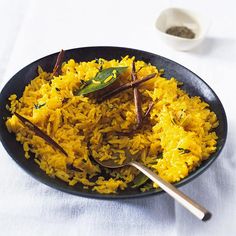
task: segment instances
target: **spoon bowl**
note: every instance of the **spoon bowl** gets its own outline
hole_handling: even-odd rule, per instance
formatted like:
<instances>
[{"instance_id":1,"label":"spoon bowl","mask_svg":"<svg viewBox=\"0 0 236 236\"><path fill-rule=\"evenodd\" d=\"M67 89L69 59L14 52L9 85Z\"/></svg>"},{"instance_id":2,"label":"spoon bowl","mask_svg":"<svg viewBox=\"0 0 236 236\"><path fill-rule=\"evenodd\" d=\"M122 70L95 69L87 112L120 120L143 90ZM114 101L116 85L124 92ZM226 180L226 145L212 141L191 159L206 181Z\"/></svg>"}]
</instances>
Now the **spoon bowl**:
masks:
<instances>
[{"instance_id":1,"label":"spoon bowl","mask_svg":"<svg viewBox=\"0 0 236 236\"><path fill-rule=\"evenodd\" d=\"M98 164L104 167L112 169L120 168L125 166L129 165L129 164L131 160L127 160L126 158L126 161L122 164L118 164L113 161L114 160L109 160L101 161L97 159L94 159Z\"/></svg>"}]
</instances>

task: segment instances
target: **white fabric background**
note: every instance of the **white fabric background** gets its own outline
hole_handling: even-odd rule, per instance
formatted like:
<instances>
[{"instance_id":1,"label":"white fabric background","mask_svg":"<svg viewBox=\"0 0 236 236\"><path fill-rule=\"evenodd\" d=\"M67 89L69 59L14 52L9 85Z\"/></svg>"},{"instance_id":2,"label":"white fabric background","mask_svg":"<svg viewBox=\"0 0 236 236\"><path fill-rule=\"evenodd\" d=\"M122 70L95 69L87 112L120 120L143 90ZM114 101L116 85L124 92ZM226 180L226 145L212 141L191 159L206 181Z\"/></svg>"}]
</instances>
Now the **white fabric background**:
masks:
<instances>
[{"instance_id":1,"label":"white fabric background","mask_svg":"<svg viewBox=\"0 0 236 236\"><path fill-rule=\"evenodd\" d=\"M50 188L36 181L23 172L11 159L0 144L0 235L42 235L71 235L128 235L132 236L147 235L182 235L236 235L236 161L235 142L234 138L236 134L235 84L236 54L236 17L235 10L236 4L234 0L217 1L213 0L185 1L178 0L168 1L164 0L134 1L116 0L82 1L74 0L61 1L0 0L0 88L20 69L31 62L45 55L64 49L76 47L105 45L130 47L148 51L165 56L179 62L195 72L205 80L215 91L222 101L228 117L229 131L226 146L217 161L203 174L192 182L181 188L187 194L197 200L213 212L213 218L208 222L204 223L199 221L171 199L168 195L164 194L146 198L117 201L105 201L82 198L63 193ZM201 12L211 17L212 23L206 39L199 48L187 53L174 51L163 44L160 40L154 27L155 20L159 12L163 9L172 6L180 6Z\"/></svg>"}]
</instances>

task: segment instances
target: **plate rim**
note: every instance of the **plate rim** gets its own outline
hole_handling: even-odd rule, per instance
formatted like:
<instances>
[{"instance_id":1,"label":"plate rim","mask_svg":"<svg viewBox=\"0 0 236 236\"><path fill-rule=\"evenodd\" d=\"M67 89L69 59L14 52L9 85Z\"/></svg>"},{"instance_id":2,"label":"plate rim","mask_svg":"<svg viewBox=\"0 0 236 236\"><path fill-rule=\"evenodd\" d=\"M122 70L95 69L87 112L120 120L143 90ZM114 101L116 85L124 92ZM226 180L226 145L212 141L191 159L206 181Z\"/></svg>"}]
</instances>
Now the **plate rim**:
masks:
<instances>
[{"instance_id":1,"label":"plate rim","mask_svg":"<svg viewBox=\"0 0 236 236\"><path fill-rule=\"evenodd\" d=\"M89 46L87 47L81 47L68 49L64 50L65 52L72 51L86 50L99 49L97 48L104 49L129 50L134 51L141 54L148 54L151 56L158 57L165 61L175 64L183 68L189 72L193 75L205 85L211 92L218 101L221 108L222 116L224 120L223 121L225 128L224 136L220 139L224 141L222 144L210 158L203 162L204 166L201 167L202 163L196 170L192 172L186 177L178 182L173 184L177 187L180 187L190 182L201 174L203 174L216 159L218 158L224 147L226 142L228 130L228 125L226 113L223 105L221 101L217 95L211 87L201 78L195 73L186 67L177 62L165 57L151 52L133 48L113 46ZM21 163L12 155L10 150L6 148L7 143L2 136L2 134L0 131L0 140L4 148L7 153L17 164L19 166L29 175L38 181L54 189L67 193L78 196L89 198L105 200L109 200L128 199L140 198L165 193L162 189L156 189L152 191L141 192L127 195L111 194L102 194L95 192L82 192L75 189L69 189L53 184L53 178L49 177L52 181L48 181L47 179L41 178L31 172ZM2 92L10 85L12 80L14 80L15 76L26 68L31 66L44 59L48 57L52 57L58 54L60 52L55 52L35 60L22 68L18 71L4 84L2 89L0 93L0 101L2 97Z\"/></svg>"}]
</instances>

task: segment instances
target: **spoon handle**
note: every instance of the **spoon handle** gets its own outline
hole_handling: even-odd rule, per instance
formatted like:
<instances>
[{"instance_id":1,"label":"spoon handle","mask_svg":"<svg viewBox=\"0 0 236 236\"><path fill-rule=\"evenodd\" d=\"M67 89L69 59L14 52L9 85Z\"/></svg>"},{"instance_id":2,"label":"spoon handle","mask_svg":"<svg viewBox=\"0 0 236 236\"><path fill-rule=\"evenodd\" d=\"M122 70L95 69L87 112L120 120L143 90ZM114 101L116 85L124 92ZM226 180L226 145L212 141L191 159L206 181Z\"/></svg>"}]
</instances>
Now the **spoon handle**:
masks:
<instances>
[{"instance_id":1,"label":"spoon handle","mask_svg":"<svg viewBox=\"0 0 236 236\"><path fill-rule=\"evenodd\" d=\"M134 167L135 167L148 177L167 193L171 196L181 204L193 214L198 218L203 221L208 221L211 217L211 213L205 208L193 200L178 189L174 186L168 182L161 178L159 176L149 169L141 164L135 161L131 161L129 164Z\"/></svg>"}]
</instances>

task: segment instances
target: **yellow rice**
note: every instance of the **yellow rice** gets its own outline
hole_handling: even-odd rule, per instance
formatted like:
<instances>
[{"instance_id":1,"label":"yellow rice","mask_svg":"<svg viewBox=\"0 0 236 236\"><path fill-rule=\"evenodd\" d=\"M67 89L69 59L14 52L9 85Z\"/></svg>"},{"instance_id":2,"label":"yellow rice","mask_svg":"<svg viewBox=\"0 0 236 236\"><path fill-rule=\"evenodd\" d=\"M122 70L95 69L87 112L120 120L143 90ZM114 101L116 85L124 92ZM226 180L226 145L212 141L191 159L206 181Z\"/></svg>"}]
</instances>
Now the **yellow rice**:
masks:
<instances>
[{"instance_id":1,"label":"yellow rice","mask_svg":"<svg viewBox=\"0 0 236 236\"><path fill-rule=\"evenodd\" d=\"M176 182L186 177L216 150L217 136L213 130L218 124L217 118L214 112L210 111L209 105L197 97L191 97L181 89L181 85L174 77L168 80L161 76L157 68L142 61L136 61L137 74L140 79L154 72L159 73L156 77L138 87L142 95L142 104L143 114L147 109L150 101L155 102L149 116L142 127L134 135L126 136L118 136L116 132L128 132L136 125L136 115L132 89L123 92L101 103L97 103L94 98L83 96L74 96L73 91L79 88L82 80L86 81L94 77L98 71L100 66L96 60L77 63L72 59L62 65L62 73L58 76L54 76L52 80L48 81L49 74L39 67L39 75L26 86L22 97L18 99L14 94L9 97L10 103L8 108L12 113L17 112L31 121L63 147L68 154L68 158L59 151L53 148L21 123L15 115L10 116L6 122L8 130L16 134L16 140L22 143L26 158L30 158L30 153L34 153L33 157L40 168L53 178L57 177L71 185L81 184L85 187L104 194L115 193L119 190L125 190L139 172L132 167L126 167L114 170L108 170L109 178L102 176L100 167L91 159L90 155L101 160L114 159L119 163L123 162L126 158L124 149L128 149L131 154L138 154L138 160L153 170L166 180L170 182ZM131 81L130 75L133 58L127 56L119 60L111 60L99 59L103 64L103 68L122 66L128 66L128 68L118 79L123 83ZM42 107L36 109L35 104Z\"/></svg>"}]
</instances>

